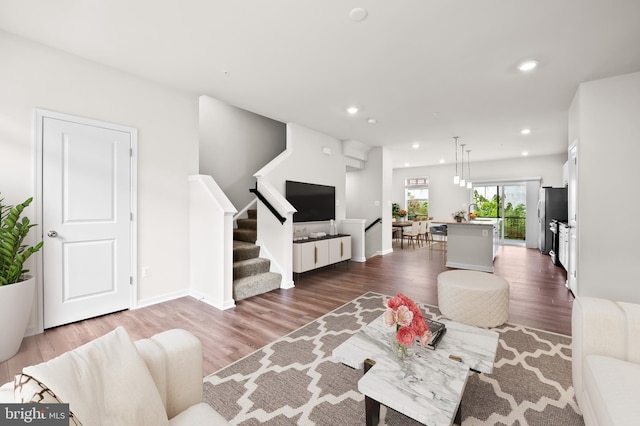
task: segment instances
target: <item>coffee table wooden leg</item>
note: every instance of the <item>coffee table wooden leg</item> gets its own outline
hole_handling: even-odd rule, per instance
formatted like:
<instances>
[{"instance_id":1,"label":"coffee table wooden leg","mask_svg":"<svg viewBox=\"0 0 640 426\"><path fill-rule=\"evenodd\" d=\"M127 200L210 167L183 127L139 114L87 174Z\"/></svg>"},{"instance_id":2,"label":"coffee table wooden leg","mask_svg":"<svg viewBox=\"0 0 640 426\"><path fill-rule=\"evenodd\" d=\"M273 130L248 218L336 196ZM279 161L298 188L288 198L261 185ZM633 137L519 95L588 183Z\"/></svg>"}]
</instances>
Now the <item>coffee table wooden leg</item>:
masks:
<instances>
[{"instance_id":1,"label":"coffee table wooden leg","mask_svg":"<svg viewBox=\"0 0 640 426\"><path fill-rule=\"evenodd\" d=\"M366 422L366 426L377 426L379 422L380 410L380 403L377 401L365 395L365 404ZM364 375L375 365L375 361L369 359L364 360Z\"/></svg>"},{"instance_id":2,"label":"coffee table wooden leg","mask_svg":"<svg viewBox=\"0 0 640 426\"><path fill-rule=\"evenodd\" d=\"M366 423L366 426L376 426L379 424L380 408L380 403L372 398L365 396Z\"/></svg>"}]
</instances>

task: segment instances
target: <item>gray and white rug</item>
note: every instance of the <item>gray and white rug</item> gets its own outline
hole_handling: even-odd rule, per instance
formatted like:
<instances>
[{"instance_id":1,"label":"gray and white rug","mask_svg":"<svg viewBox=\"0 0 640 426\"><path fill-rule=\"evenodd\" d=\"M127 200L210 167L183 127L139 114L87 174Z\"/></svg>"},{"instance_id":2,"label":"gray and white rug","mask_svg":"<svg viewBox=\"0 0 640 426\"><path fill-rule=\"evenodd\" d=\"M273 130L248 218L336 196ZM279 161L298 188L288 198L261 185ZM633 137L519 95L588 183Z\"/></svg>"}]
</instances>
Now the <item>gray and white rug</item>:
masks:
<instances>
[{"instance_id":1,"label":"gray and white rug","mask_svg":"<svg viewBox=\"0 0 640 426\"><path fill-rule=\"evenodd\" d=\"M361 328L382 314L384 310L383 302L388 296L369 292L280 339L205 378L204 383L205 401L235 425L365 425L364 398L357 390L357 382L362 375L362 371L352 369L334 360L331 355L333 349ZM494 371L491 375L472 373L468 380L462 403L463 426L480 425L584 425L575 400L571 379L571 337L509 324L493 329L501 334ZM418 423L392 410L382 410L383 422L388 425L413 425ZM421 304L426 317L437 319L441 316L437 307Z\"/></svg>"}]
</instances>

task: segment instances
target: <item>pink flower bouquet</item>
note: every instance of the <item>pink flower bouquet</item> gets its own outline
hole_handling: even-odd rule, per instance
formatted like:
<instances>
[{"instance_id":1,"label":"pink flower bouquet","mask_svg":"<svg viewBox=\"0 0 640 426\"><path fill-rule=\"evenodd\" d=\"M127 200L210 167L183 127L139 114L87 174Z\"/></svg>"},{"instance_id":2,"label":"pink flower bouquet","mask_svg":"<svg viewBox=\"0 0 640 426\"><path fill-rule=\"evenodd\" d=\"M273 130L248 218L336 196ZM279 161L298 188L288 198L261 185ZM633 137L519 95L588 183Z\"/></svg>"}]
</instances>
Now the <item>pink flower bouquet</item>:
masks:
<instances>
[{"instance_id":1,"label":"pink flower bouquet","mask_svg":"<svg viewBox=\"0 0 640 426\"><path fill-rule=\"evenodd\" d=\"M416 337L424 348L430 341L432 336L427 324L422 313L414 301L400 293L388 300L385 304L387 308L383 316L385 325L389 327L396 327L396 332L395 339L402 347L406 348L414 344Z\"/></svg>"}]
</instances>

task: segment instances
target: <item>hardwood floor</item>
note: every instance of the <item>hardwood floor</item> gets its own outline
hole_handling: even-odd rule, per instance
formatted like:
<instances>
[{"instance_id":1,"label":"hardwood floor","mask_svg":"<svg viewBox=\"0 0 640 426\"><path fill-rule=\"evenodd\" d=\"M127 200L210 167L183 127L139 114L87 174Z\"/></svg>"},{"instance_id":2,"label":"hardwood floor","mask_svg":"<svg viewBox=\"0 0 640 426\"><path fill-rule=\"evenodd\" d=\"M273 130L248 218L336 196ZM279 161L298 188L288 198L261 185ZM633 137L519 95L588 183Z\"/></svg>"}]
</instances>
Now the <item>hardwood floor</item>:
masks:
<instances>
[{"instance_id":1,"label":"hardwood floor","mask_svg":"<svg viewBox=\"0 0 640 426\"><path fill-rule=\"evenodd\" d=\"M350 262L305 274L295 279L296 287L288 290L278 290L238 302L236 308L221 311L187 296L179 299L131 311L124 311L47 330L41 334L25 338L17 355L0 364L0 384L10 381L23 367L48 360L104 334L118 326L123 326L134 340L150 336L158 332L173 328L184 328L196 335L203 343L204 374L208 375L368 291L391 295L402 292L420 302L437 305L437 275L446 269L444 250L421 248L400 250L398 246L392 254L373 258L364 263ZM566 277L565 270L552 264L548 256L539 254L538 250L507 246L500 248L495 263L495 273L505 278L510 284L510 315L509 322L568 335L570 331L570 322L573 297L564 285Z\"/></svg>"}]
</instances>

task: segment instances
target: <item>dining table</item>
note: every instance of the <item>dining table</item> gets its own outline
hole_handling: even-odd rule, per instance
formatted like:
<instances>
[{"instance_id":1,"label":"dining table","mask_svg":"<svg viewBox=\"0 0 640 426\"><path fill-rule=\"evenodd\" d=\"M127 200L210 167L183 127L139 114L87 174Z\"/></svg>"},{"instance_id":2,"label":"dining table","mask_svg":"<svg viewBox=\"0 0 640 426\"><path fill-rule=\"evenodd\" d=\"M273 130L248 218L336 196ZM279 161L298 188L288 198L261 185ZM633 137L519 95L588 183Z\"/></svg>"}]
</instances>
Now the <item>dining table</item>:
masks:
<instances>
[{"instance_id":1,"label":"dining table","mask_svg":"<svg viewBox=\"0 0 640 426\"><path fill-rule=\"evenodd\" d=\"M392 227L400 231L401 249L403 249L403 243L404 239L403 234L405 226L406 227L411 227L413 223L413 221L403 220L405 221L397 221L393 222Z\"/></svg>"}]
</instances>

